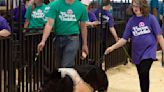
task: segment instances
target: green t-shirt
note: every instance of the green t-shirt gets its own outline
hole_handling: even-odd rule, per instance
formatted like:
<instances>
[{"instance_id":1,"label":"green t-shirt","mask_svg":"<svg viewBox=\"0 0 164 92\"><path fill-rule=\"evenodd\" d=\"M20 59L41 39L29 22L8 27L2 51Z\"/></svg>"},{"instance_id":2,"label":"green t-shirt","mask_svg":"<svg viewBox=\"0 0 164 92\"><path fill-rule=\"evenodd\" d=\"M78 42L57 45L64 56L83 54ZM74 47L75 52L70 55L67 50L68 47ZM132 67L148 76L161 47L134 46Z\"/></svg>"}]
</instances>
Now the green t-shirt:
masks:
<instances>
[{"instance_id":1,"label":"green t-shirt","mask_svg":"<svg viewBox=\"0 0 164 92\"><path fill-rule=\"evenodd\" d=\"M32 12L32 4L30 5L29 6L27 9L25 16L25 18L29 19L29 26L27 27L32 28L43 28L43 27L46 22L45 15L45 10L46 6L47 5L43 4L40 6L36 6L34 10ZM32 33L34 30L31 30Z\"/></svg>"},{"instance_id":2,"label":"green t-shirt","mask_svg":"<svg viewBox=\"0 0 164 92\"><path fill-rule=\"evenodd\" d=\"M45 19L47 22L48 19L47 14L49 11L51 6L54 1L50 0L52 1L46 6L45 11Z\"/></svg>"},{"instance_id":3,"label":"green t-shirt","mask_svg":"<svg viewBox=\"0 0 164 92\"><path fill-rule=\"evenodd\" d=\"M64 1L66 0L55 0L51 5L49 12L47 13L47 17L50 18L54 19L55 21L54 25L53 28L54 26L54 31L56 35L66 35L73 34L77 34L81 33L79 31L79 21L80 21L84 22L88 20L88 16L87 14L86 7L77 0L73 1L75 2L71 4L68 4Z\"/></svg>"}]
</instances>

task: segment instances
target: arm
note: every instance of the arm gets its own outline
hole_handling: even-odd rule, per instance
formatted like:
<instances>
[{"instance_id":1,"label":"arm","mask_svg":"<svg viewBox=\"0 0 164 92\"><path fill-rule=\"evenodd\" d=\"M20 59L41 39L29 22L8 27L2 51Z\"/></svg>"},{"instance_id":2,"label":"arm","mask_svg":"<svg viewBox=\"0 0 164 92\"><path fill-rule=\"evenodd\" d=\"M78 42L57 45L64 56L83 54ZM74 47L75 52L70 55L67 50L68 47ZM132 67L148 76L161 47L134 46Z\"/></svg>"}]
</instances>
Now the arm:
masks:
<instances>
[{"instance_id":1,"label":"arm","mask_svg":"<svg viewBox=\"0 0 164 92\"><path fill-rule=\"evenodd\" d=\"M47 24L46 24L44 29L42 38L42 42L46 42L46 41L49 36L51 31L54 24L54 20L52 19L48 19L48 20Z\"/></svg>"},{"instance_id":2,"label":"arm","mask_svg":"<svg viewBox=\"0 0 164 92\"><path fill-rule=\"evenodd\" d=\"M28 28L29 23L29 19L26 19L24 24L24 28ZM23 32L26 32L26 30L23 30Z\"/></svg>"},{"instance_id":3,"label":"arm","mask_svg":"<svg viewBox=\"0 0 164 92\"><path fill-rule=\"evenodd\" d=\"M99 25L101 23L98 21L93 21L92 24L94 26Z\"/></svg>"},{"instance_id":4,"label":"arm","mask_svg":"<svg viewBox=\"0 0 164 92\"><path fill-rule=\"evenodd\" d=\"M119 38L114 27L110 27L110 31L112 34L116 42L120 39Z\"/></svg>"},{"instance_id":5,"label":"arm","mask_svg":"<svg viewBox=\"0 0 164 92\"><path fill-rule=\"evenodd\" d=\"M117 42L119 38L114 27L114 19L113 18L107 10L106 13L106 14L109 18L108 22L109 26L109 30L113 36L116 42Z\"/></svg>"},{"instance_id":6,"label":"arm","mask_svg":"<svg viewBox=\"0 0 164 92\"><path fill-rule=\"evenodd\" d=\"M161 47L163 52L164 52L164 40L162 35L157 35L157 41L159 42L160 46Z\"/></svg>"},{"instance_id":7,"label":"arm","mask_svg":"<svg viewBox=\"0 0 164 92\"><path fill-rule=\"evenodd\" d=\"M6 37L10 35L12 33L8 31L9 30L4 29L0 31L0 36Z\"/></svg>"},{"instance_id":8,"label":"arm","mask_svg":"<svg viewBox=\"0 0 164 92\"><path fill-rule=\"evenodd\" d=\"M119 40L118 41L118 42L111 46L107 48L104 54L105 54L105 55L110 53L111 52L115 49L119 49L117 48L121 47L126 44L127 40L126 40L122 38Z\"/></svg>"},{"instance_id":9,"label":"arm","mask_svg":"<svg viewBox=\"0 0 164 92\"><path fill-rule=\"evenodd\" d=\"M88 54L88 50L87 41L87 30L86 23L84 22L80 22L80 26L82 38L82 52L86 52L84 53Z\"/></svg>"},{"instance_id":10,"label":"arm","mask_svg":"<svg viewBox=\"0 0 164 92\"><path fill-rule=\"evenodd\" d=\"M94 21L92 22L86 22L86 26L92 26L92 27L97 25L101 23L98 21Z\"/></svg>"},{"instance_id":11,"label":"arm","mask_svg":"<svg viewBox=\"0 0 164 92\"><path fill-rule=\"evenodd\" d=\"M8 22L5 20L7 19L1 18L0 27L0 36L6 37L10 35L11 33L11 29Z\"/></svg>"},{"instance_id":12,"label":"arm","mask_svg":"<svg viewBox=\"0 0 164 92\"><path fill-rule=\"evenodd\" d=\"M50 34L54 23L54 19L49 18L46 25L45 26L44 31L43 29L43 34L41 42L38 44L38 53L43 50L43 48L45 45L45 43Z\"/></svg>"},{"instance_id":13,"label":"arm","mask_svg":"<svg viewBox=\"0 0 164 92\"><path fill-rule=\"evenodd\" d=\"M97 25L101 23L97 20L97 19L96 15L92 12L88 12L88 15L89 21L86 22L87 27L88 26L92 26L92 27Z\"/></svg>"}]
</instances>

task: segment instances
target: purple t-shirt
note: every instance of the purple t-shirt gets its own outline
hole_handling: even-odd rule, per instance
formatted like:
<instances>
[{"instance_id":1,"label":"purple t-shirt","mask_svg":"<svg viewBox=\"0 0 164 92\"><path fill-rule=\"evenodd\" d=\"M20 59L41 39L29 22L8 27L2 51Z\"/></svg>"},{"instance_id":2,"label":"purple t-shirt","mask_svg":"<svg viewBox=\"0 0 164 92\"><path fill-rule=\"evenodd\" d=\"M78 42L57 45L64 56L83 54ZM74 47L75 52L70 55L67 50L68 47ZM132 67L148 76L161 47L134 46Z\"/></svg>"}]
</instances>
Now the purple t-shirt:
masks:
<instances>
[{"instance_id":1,"label":"purple t-shirt","mask_svg":"<svg viewBox=\"0 0 164 92\"><path fill-rule=\"evenodd\" d=\"M0 31L4 29L5 29L11 32L11 29L7 21L6 22L6 18L5 20L4 18L0 16Z\"/></svg>"},{"instance_id":2,"label":"purple t-shirt","mask_svg":"<svg viewBox=\"0 0 164 92\"><path fill-rule=\"evenodd\" d=\"M113 27L114 25L114 23L112 15L110 15L109 11L105 10L100 11L102 10L100 9L96 9L94 12L97 17L97 18L100 22L101 14L102 12L102 21L103 23L101 24L105 25L108 21L109 27Z\"/></svg>"},{"instance_id":3,"label":"purple t-shirt","mask_svg":"<svg viewBox=\"0 0 164 92\"><path fill-rule=\"evenodd\" d=\"M92 12L88 12L89 21L92 22L97 21L96 15Z\"/></svg>"},{"instance_id":4,"label":"purple t-shirt","mask_svg":"<svg viewBox=\"0 0 164 92\"><path fill-rule=\"evenodd\" d=\"M14 20L18 22L19 20L19 7L16 7L14 10L14 17L13 15L14 19ZM25 21L25 15L26 9L24 5L22 5L21 8L21 13L22 17L21 15L22 19L23 24Z\"/></svg>"},{"instance_id":5,"label":"purple t-shirt","mask_svg":"<svg viewBox=\"0 0 164 92\"><path fill-rule=\"evenodd\" d=\"M156 36L162 34L162 31L159 24L157 20L154 15L149 14L149 15L145 17L143 16L140 17L134 16L130 18L126 26L125 31L123 35L123 38L127 40L129 39L127 38L131 38L132 44L132 59L133 63L138 64L144 59L151 59L156 60L156 56L157 44Z\"/></svg>"}]
</instances>

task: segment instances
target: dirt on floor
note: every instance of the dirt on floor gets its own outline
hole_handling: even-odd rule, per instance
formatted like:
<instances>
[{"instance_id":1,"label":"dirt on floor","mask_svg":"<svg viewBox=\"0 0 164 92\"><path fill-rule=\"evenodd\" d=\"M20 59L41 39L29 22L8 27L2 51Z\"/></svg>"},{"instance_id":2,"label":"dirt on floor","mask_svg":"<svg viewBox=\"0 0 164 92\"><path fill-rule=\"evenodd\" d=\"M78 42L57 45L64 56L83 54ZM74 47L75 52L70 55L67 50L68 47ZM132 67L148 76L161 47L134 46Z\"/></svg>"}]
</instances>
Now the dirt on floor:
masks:
<instances>
[{"instance_id":1,"label":"dirt on floor","mask_svg":"<svg viewBox=\"0 0 164 92\"><path fill-rule=\"evenodd\" d=\"M120 65L120 66L109 69L108 69L106 73L107 73L109 81L109 85L108 90L107 92L141 92L140 90L139 81L137 73L136 68L133 64L129 63L126 65ZM150 73L150 91L148 92L164 92L164 67L161 66L161 52L159 51L158 50L157 55L158 61L154 62L151 68Z\"/></svg>"}]
</instances>

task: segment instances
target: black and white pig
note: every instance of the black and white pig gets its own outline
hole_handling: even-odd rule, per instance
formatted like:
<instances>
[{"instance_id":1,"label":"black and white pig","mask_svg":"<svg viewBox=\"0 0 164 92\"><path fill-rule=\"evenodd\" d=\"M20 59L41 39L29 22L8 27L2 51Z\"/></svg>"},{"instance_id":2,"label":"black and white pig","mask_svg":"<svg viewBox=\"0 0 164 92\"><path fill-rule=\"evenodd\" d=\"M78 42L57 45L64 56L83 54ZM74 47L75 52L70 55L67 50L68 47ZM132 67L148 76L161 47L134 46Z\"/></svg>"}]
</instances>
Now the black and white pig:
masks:
<instances>
[{"instance_id":1,"label":"black and white pig","mask_svg":"<svg viewBox=\"0 0 164 92\"><path fill-rule=\"evenodd\" d=\"M108 81L107 76L104 70L95 65L82 65L72 68L60 68L56 69L52 72L50 73L46 73L44 85L42 89L42 92L95 92L93 91L102 92L106 92L108 85Z\"/></svg>"}]
</instances>

